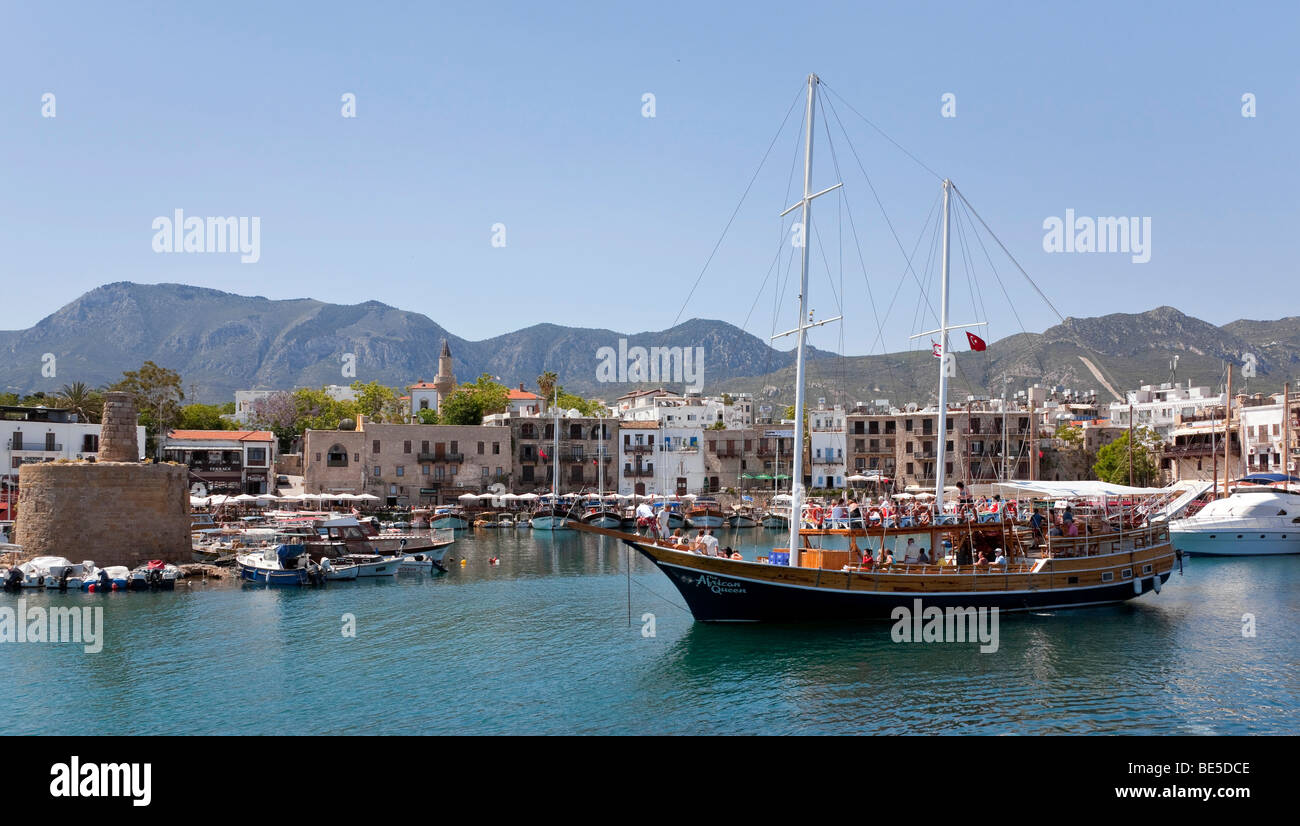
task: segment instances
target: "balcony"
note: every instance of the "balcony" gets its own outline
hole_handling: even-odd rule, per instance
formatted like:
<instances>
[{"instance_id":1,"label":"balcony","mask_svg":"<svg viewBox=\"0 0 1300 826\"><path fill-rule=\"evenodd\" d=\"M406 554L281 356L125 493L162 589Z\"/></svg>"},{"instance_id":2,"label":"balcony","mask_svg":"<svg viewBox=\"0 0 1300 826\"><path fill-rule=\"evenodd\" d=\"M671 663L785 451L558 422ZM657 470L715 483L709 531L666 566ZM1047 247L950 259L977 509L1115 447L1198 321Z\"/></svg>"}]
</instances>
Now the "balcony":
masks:
<instances>
[{"instance_id":1,"label":"balcony","mask_svg":"<svg viewBox=\"0 0 1300 826\"><path fill-rule=\"evenodd\" d=\"M625 444L621 447L624 453L630 455L640 455L652 452L654 449L654 445L638 444Z\"/></svg>"},{"instance_id":2,"label":"balcony","mask_svg":"<svg viewBox=\"0 0 1300 826\"><path fill-rule=\"evenodd\" d=\"M629 466L625 466L623 472L623 477L634 478L651 478L655 476L655 471L653 467L649 467L633 468Z\"/></svg>"},{"instance_id":3,"label":"balcony","mask_svg":"<svg viewBox=\"0 0 1300 826\"><path fill-rule=\"evenodd\" d=\"M55 444L52 446L44 442L38 443L30 443L20 442L17 446L13 446L11 441L8 445L13 452L50 452L63 450L63 444Z\"/></svg>"},{"instance_id":4,"label":"balcony","mask_svg":"<svg viewBox=\"0 0 1300 826\"><path fill-rule=\"evenodd\" d=\"M464 453L445 453L441 454L425 452L421 452L417 454L417 461L421 463L432 463L443 462L464 463Z\"/></svg>"},{"instance_id":5,"label":"balcony","mask_svg":"<svg viewBox=\"0 0 1300 826\"><path fill-rule=\"evenodd\" d=\"M740 458L746 455L744 452L739 449L725 449L716 451L712 454L719 458Z\"/></svg>"}]
</instances>

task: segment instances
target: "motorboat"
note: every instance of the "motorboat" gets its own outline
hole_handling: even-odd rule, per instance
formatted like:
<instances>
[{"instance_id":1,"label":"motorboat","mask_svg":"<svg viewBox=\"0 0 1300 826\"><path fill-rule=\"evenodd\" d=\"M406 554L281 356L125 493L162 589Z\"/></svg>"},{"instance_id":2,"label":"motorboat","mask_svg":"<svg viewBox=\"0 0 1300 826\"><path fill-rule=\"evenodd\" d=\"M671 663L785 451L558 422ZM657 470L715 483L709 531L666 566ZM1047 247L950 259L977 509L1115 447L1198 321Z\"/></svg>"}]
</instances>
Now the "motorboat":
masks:
<instances>
[{"instance_id":1,"label":"motorboat","mask_svg":"<svg viewBox=\"0 0 1300 826\"><path fill-rule=\"evenodd\" d=\"M763 527L769 529L775 529L788 530L790 525L790 506L774 505L762 514L761 521Z\"/></svg>"},{"instance_id":2,"label":"motorboat","mask_svg":"<svg viewBox=\"0 0 1300 826\"><path fill-rule=\"evenodd\" d=\"M174 590L176 581L180 575L180 571L177 566L165 563L161 560L151 560L147 564L139 566L132 571L129 583L130 590Z\"/></svg>"},{"instance_id":3,"label":"motorboat","mask_svg":"<svg viewBox=\"0 0 1300 826\"><path fill-rule=\"evenodd\" d=\"M1225 556L1254 556L1300 554L1300 496L1266 486L1250 487L1237 487L1228 497L1212 501L1191 516L1169 522L1169 529L1176 548L1190 555Z\"/></svg>"},{"instance_id":4,"label":"motorboat","mask_svg":"<svg viewBox=\"0 0 1300 826\"><path fill-rule=\"evenodd\" d=\"M622 518L617 508L606 504L599 500L590 500L586 505L580 518L582 522L607 528L619 528L622 523Z\"/></svg>"},{"instance_id":5,"label":"motorboat","mask_svg":"<svg viewBox=\"0 0 1300 826\"><path fill-rule=\"evenodd\" d=\"M312 560L305 545L278 544L260 551L236 555L241 577L245 580L273 585L298 585L319 584L324 581L319 565Z\"/></svg>"},{"instance_id":6,"label":"motorboat","mask_svg":"<svg viewBox=\"0 0 1300 826\"><path fill-rule=\"evenodd\" d=\"M102 568L96 568L87 571L83 579L82 590L94 593L108 593L114 591L125 591L129 588L130 570L125 566L109 566Z\"/></svg>"},{"instance_id":7,"label":"motorboat","mask_svg":"<svg viewBox=\"0 0 1300 826\"><path fill-rule=\"evenodd\" d=\"M474 529L485 528L497 528L500 514L492 512L485 512L476 517L473 523Z\"/></svg>"}]
</instances>

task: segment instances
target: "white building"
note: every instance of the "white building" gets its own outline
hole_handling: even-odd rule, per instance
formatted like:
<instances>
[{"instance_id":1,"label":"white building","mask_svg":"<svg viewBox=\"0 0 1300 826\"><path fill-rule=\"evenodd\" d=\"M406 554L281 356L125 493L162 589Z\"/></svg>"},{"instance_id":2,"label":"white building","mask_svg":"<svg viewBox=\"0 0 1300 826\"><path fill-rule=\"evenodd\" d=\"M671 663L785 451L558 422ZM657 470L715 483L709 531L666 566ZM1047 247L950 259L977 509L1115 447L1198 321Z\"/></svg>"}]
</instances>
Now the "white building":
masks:
<instances>
[{"instance_id":1,"label":"white building","mask_svg":"<svg viewBox=\"0 0 1300 826\"><path fill-rule=\"evenodd\" d=\"M839 488L845 486L846 466L845 452L846 442L846 410L838 405L830 408L820 405L815 409L807 411L809 434L809 450L811 487L815 489Z\"/></svg>"},{"instance_id":2,"label":"white building","mask_svg":"<svg viewBox=\"0 0 1300 826\"><path fill-rule=\"evenodd\" d=\"M1109 407L1109 415L1112 426L1125 427L1129 425L1129 409L1132 404L1134 425L1150 427L1164 440L1172 439L1177 417L1192 419L1207 409L1224 405L1227 401L1224 393L1210 395L1209 387L1192 387L1189 382L1187 386L1173 385L1167 382L1158 386L1145 385L1136 391L1128 391L1126 402L1112 402Z\"/></svg>"},{"instance_id":3,"label":"white building","mask_svg":"<svg viewBox=\"0 0 1300 826\"><path fill-rule=\"evenodd\" d=\"M1246 473L1286 473L1282 465L1284 432L1281 394L1277 394L1275 404L1244 406L1239 409L1241 433L1243 439Z\"/></svg>"}]
</instances>

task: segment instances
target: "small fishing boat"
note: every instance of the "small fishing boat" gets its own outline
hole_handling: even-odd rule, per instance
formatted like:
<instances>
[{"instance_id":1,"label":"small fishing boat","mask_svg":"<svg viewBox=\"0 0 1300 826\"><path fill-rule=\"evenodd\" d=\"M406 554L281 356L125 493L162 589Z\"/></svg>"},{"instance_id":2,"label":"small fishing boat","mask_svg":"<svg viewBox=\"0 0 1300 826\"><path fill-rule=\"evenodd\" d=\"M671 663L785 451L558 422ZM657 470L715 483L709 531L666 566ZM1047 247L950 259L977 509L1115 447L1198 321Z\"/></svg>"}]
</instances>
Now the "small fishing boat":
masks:
<instances>
[{"instance_id":1,"label":"small fishing boat","mask_svg":"<svg viewBox=\"0 0 1300 826\"><path fill-rule=\"evenodd\" d=\"M145 565L139 566L132 571L129 583L130 590L174 590L176 581L179 577L180 573L178 566L165 563L161 560L151 560Z\"/></svg>"},{"instance_id":2,"label":"small fishing boat","mask_svg":"<svg viewBox=\"0 0 1300 826\"><path fill-rule=\"evenodd\" d=\"M357 565L357 578L372 578L394 576L398 573L405 561L405 556L383 556L376 554L351 553L333 558L332 564Z\"/></svg>"},{"instance_id":3,"label":"small fishing boat","mask_svg":"<svg viewBox=\"0 0 1300 826\"><path fill-rule=\"evenodd\" d=\"M318 584L324 581L319 565L312 560L305 545L278 544L258 552L237 555L241 579L273 585L299 585Z\"/></svg>"},{"instance_id":4,"label":"small fishing boat","mask_svg":"<svg viewBox=\"0 0 1300 826\"><path fill-rule=\"evenodd\" d=\"M790 525L790 507L781 505L773 505L761 516L761 523L764 528L773 529L788 530Z\"/></svg>"},{"instance_id":5,"label":"small fishing boat","mask_svg":"<svg viewBox=\"0 0 1300 826\"><path fill-rule=\"evenodd\" d=\"M515 518L513 514L507 512L499 514L497 521L497 527L501 529L513 529L515 526Z\"/></svg>"},{"instance_id":6,"label":"small fishing boat","mask_svg":"<svg viewBox=\"0 0 1300 826\"><path fill-rule=\"evenodd\" d=\"M443 506L437 508L429 520L430 526L435 529L465 529L469 527L470 523L463 509L457 506Z\"/></svg>"},{"instance_id":7,"label":"small fishing boat","mask_svg":"<svg viewBox=\"0 0 1300 826\"><path fill-rule=\"evenodd\" d=\"M755 509L752 505L737 505L732 507L732 511L727 521L729 526L733 528L753 528L758 526L760 518Z\"/></svg>"},{"instance_id":8,"label":"small fishing boat","mask_svg":"<svg viewBox=\"0 0 1300 826\"><path fill-rule=\"evenodd\" d=\"M699 497L686 509L685 518L690 528L699 528L716 529L722 527L726 518L720 504L712 497Z\"/></svg>"},{"instance_id":9,"label":"small fishing boat","mask_svg":"<svg viewBox=\"0 0 1300 826\"><path fill-rule=\"evenodd\" d=\"M88 571L94 569L94 563L88 560L78 563L73 563L65 558L57 557L39 557L31 561L36 565L36 573L44 571L41 585L47 589L56 590L80 590Z\"/></svg>"},{"instance_id":10,"label":"small fishing boat","mask_svg":"<svg viewBox=\"0 0 1300 826\"><path fill-rule=\"evenodd\" d=\"M531 527L535 530L563 530L569 528L569 511L566 506L557 504L540 506L532 515L530 521Z\"/></svg>"},{"instance_id":11,"label":"small fishing boat","mask_svg":"<svg viewBox=\"0 0 1300 826\"><path fill-rule=\"evenodd\" d=\"M497 528L500 514L492 512L485 512L476 517L473 523L474 529L487 528Z\"/></svg>"},{"instance_id":12,"label":"small fishing boat","mask_svg":"<svg viewBox=\"0 0 1300 826\"><path fill-rule=\"evenodd\" d=\"M597 500L591 500L586 505L584 511L580 517L582 522L608 528L616 528L621 526L622 518L617 508Z\"/></svg>"},{"instance_id":13,"label":"small fishing boat","mask_svg":"<svg viewBox=\"0 0 1300 826\"><path fill-rule=\"evenodd\" d=\"M355 581L359 577L360 566L355 564L341 563L336 564L332 559L326 557L321 559L319 563L320 569L326 581Z\"/></svg>"}]
</instances>

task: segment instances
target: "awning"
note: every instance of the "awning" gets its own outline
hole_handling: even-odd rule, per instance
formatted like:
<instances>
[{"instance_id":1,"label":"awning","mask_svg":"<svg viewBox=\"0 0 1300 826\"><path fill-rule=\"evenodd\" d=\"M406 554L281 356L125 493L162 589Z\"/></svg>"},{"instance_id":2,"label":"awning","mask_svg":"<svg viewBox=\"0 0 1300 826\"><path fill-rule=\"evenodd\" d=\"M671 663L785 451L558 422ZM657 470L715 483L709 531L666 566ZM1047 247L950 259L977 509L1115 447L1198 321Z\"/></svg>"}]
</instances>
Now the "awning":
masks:
<instances>
[{"instance_id":1,"label":"awning","mask_svg":"<svg viewBox=\"0 0 1300 826\"><path fill-rule=\"evenodd\" d=\"M1109 496L1144 496L1171 493L1168 488L1159 488L1133 487L1097 481L1013 481L994 483L998 487L1012 492L1064 498L1099 498Z\"/></svg>"}]
</instances>

